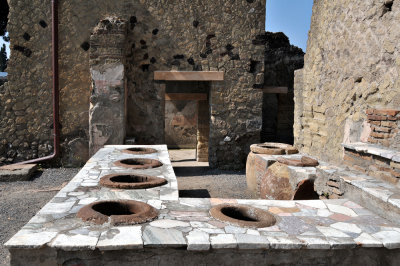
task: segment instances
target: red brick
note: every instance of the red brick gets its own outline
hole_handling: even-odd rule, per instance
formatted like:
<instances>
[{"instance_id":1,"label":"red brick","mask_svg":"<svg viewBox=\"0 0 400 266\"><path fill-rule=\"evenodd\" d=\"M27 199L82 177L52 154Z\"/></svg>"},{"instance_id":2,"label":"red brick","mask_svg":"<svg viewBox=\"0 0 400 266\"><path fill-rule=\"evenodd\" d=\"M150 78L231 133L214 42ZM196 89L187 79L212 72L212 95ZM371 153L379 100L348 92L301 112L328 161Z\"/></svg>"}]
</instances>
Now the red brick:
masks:
<instances>
[{"instance_id":1,"label":"red brick","mask_svg":"<svg viewBox=\"0 0 400 266\"><path fill-rule=\"evenodd\" d=\"M400 111L399 110L389 109L384 109L378 110L380 109L375 109L374 112L374 114L379 115L385 115L396 116L399 112L400 114Z\"/></svg>"},{"instance_id":2,"label":"red brick","mask_svg":"<svg viewBox=\"0 0 400 266\"><path fill-rule=\"evenodd\" d=\"M393 116L387 116L387 120L394 121L396 121L400 118Z\"/></svg>"},{"instance_id":3,"label":"red brick","mask_svg":"<svg viewBox=\"0 0 400 266\"><path fill-rule=\"evenodd\" d=\"M335 194L340 196L343 195L343 192L336 188L332 188L331 186L330 190Z\"/></svg>"},{"instance_id":4,"label":"red brick","mask_svg":"<svg viewBox=\"0 0 400 266\"><path fill-rule=\"evenodd\" d=\"M372 155L370 154L365 153L361 152L351 152L350 154L356 158L358 158L360 160L366 160L371 161L372 159Z\"/></svg>"},{"instance_id":5,"label":"red brick","mask_svg":"<svg viewBox=\"0 0 400 266\"><path fill-rule=\"evenodd\" d=\"M372 115L368 115L368 120L382 121L386 121L387 120L387 116Z\"/></svg>"},{"instance_id":6,"label":"red brick","mask_svg":"<svg viewBox=\"0 0 400 266\"><path fill-rule=\"evenodd\" d=\"M379 126L381 126L381 123L387 122L385 121L380 122L382 121L370 121L368 122L372 125Z\"/></svg>"},{"instance_id":7,"label":"red brick","mask_svg":"<svg viewBox=\"0 0 400 266\"><path fill-rule=\"evenodd\" d=\"M376 143L379 142L375 139L371 137L369 137L368 140L369 143Z\"/></svg>"},{"instance_id":8,"label":"red brick","mask_svg":"<svg viewBox=\"0 0 400 266\"><path fill-rule=\"evenodd\" d=\"M371 132L370 135L371 136L375 138L384 138L385 136L385 134L383 133Z\"/></svg>"},{"instance_id":9,"label":"red brick","mask_svg":"<svg viewBox=\"0 0 400 266\"><path fill-rule=\"evenodd\" d=\"M380 125L386 127L396 128L398 127L396 122L388 121L383 121L378 123L382 124Z\"/></svg>"},{"instance_id":10,"label":"red brick","mask_svg":"<svg viewBox=\"0 0 400 266\"><path fill-rule=\"evenodd\" d=\"M356 163L356 160L352 157L345 154L343 158L343 161L345 165L351 166L354 164L352 163Z\"/></svg>"},{"instance_id":11,"label":"red brick","mask_svg":"<svg viewBox=\"0 0 400 266\"><path fill-rule=\"evenodd\" d=\"M366 112L366 114L371 115L374 113L374 109L367 109Z\"/></svg>"},{"instance_id":12,"label":"red brick","mask_svg":"<svg viewBox=\"0 0 400 266\"><path fill-rule=\"evenodd\" d=\"M327 184L329 186L339 188L340 186L338 182L330 181L328 181Z\"/></svg>"},{"instance_id":13,"label":"red brick","mask_svg":"<svg viewBox=\"0 0 400 266\"><path fill-rule=\"evenodd\" d=\"M372 129L373 131L382 132L389 133L391 132L391 128L385 127L379 127L373 126Z\"/></svg>"}]
</instances>

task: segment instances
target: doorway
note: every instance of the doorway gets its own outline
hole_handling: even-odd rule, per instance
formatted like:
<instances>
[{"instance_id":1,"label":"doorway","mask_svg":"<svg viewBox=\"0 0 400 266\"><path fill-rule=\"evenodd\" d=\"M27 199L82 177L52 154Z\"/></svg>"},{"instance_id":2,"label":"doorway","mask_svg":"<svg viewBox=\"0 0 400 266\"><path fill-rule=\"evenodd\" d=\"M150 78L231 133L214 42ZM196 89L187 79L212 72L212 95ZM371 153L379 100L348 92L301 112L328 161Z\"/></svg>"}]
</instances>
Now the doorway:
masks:
<instances>
[{"instance_id":1,"label":"doorway","mask_svg":"<svg viewBox=\"0 0 400 266\"><path fill-rule=\"evenodd\" d=\"M193 150L194 156L193 160L199 162L208 162L209 123L210 116L209 113L209 93L210 83L206 81L166 81L165 100L165 126L164 130L165 136L165 141L169 149L189 149Z\"/></svg>"}]
</instances>

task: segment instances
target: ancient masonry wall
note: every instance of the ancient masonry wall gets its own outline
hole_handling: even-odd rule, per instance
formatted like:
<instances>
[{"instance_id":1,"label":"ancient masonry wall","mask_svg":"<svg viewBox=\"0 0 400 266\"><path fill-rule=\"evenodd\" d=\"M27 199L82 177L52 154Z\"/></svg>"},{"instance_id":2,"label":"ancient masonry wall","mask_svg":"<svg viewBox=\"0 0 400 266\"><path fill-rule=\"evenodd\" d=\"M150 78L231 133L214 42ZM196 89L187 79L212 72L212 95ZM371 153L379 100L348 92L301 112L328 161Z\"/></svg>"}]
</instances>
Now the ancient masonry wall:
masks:
<instances>
[{"instance_id":1,"label":"ancient masonry wall","mask_svg":"<svg viewBox=\"0 0 400 266\"><path fill-rule=\"evenodd\" d=\"M343 150L341 145L346 135L352 132L361 132L363 123L368 119L366 109L396 109L400 104L400 80L399 75L400 61L398 41L400 37L400 1L355 0L355 1L342 0L332 1L324 0L314 2L311 26L303 70L296 72L295 93L295 144L302 152L317 156L324 160L340 162L343 156ZM388 147L398 147L399 140L394 137Z\"/></svg>"},{"instance_id":2,"label":"ancient masonry wall","mask_svg":"<svg viewBox=\"0 0 400 266\"><path fill-rule=\"evenodd\" d=\"M290 44L288 37L280 32L276 33L266 32L264 41L265 43L265 57L264 86L279 87L288 87L288 94L263 93L263 122L261 134L261 142L280 142L293 144L294 105L293 82L295 70L303 67L304 63L304 52L299 48Z\"/></svg>"},{"instance_id":3,"label":"ancient masonry wall","mask_svg":"<svg viewBox=\"0 0 400 266\"><path fill-rule=\"evenodd\" d=\"M262 94L257 88L263 83L264 59L264 46L256 41L265 30L265 0L214 1L188 0L159 1L155 0L81 1L60 1L60 41L61 137L63 150L62 163L69 166L79 155L76 146L87 147L88 137L88 118L91 81L89 67L90 35L96 25L105 17L112 16L128 22L127 44L125 52L126 65L125 69L128 94L127 103L127 135L136 138L138 143L155 144L164 142L164 87L154 82L152 73L157 70L217 70L225 72L225 80L221 82L212 82L210 94L210 164L214 167L227 168L244 166L249 144L258 142L261 128ZM10 0L9 29L11 41L11 59L8 66L9 82L0 89L1 118L0 123L0 163L9 163L46 155L52 152L51 63L51 15L49 1L24 1Z\"/></svg>"}]
</instances>

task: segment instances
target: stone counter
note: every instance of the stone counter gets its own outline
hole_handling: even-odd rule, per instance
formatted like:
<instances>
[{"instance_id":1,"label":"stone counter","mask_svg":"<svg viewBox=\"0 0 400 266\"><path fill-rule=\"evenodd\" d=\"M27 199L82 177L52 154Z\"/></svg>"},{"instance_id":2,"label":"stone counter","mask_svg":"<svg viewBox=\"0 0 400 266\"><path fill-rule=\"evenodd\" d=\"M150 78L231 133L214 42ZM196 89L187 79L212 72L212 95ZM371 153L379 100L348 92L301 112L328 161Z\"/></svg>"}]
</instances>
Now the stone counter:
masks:
<instances>
[{"instance_id":1,"label":"stone counter","mask_svg":"<svg viewBox=\"0 0 400 266\"><path fill-rule=\"evenodd\" d=\"M131 155L120 152L125 146L107 146L94 155L80 172L12 238L4 245L11 251L11 265L60 265L71 265L75 264L92 265L169 265L179 263L186 265L225 264L233 265L280 264L358 264L363 263L393 265L400 259L400 227L368 210L348 199L295 201L183 198L179 199L175 176L172 169L165 146L148 146L158 150L156 154L142 155ZM108 223L99 225L83 221L75 216L81 207L92 202L105 199L131 199L148 203L159 211L158 218L150 222L135 225L115 226ZM124 190L98 187L99 178L106 174L127 171L113 165L112 161L133 157L147 157L160 160L164 165L160 168L141 170L146 173L164 177L170 182L166 185L142 190ZM238 227L215 219L209 213L209 208L224 203L235 203L255 207L271 212L278 222L273 226L261 228Z\"/></svg>"}]
</instances>

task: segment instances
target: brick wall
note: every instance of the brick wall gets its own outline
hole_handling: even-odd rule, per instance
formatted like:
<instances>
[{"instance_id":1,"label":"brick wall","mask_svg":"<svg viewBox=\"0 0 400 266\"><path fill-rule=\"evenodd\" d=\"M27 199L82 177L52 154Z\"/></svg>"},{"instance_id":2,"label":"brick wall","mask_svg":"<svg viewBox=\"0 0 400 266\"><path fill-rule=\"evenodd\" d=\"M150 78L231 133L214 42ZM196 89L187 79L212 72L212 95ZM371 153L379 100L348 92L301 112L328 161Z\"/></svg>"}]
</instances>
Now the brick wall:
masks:
<instances>
[{"instance_id":1,"label":"brick wall","mask_svg":"<svg viewBox=\"0 0 400 266\"><path fill-rule=\"evenodd\" d=\"M392 141L399 132L400 110L393 110L367 109L366 113L368 122L371 127L371 132L368 141L369 143L378 144L388 147L391 146Z\"/></svg>"},{"instance_id":2,"label":"brick wall","mask_svg":"<svg viewBox=\"0 0 400 266\"><path fill-rule=\"evenodd\" d=\"M300 123L295 128L295 145L301 152L309 154L331 163L340 163L343 157L341 145L346 134L346 125L349 120L353 123L361 123L367 120L366 109L379 107L390 109L397 109L400 104L400 94L399 57L400 47L398 43L400 36L400 1L392 1L392 8L387 13L383 1L345 0L321 0L314 2L310 30L308 35L307 50L304 60L304 67L294 86L298 92L295 91L295 123ZM391 148L395 145L400 149L400 139L394 137Z\"/></svg>"},{"instance_id":3,"label":"brick wall","mask_svg":"<svg viewBox=\"0 0 400 266\"><path fill-rule=\"evenodd\" d=\"M387 181L393 184L397 184L400 179L400 163L392 161L392 160L368 153L355 151L345 148L344 161L345 165L346 165L352 169L359 171L382 180Z\"/></svg>"}]
</instances>

